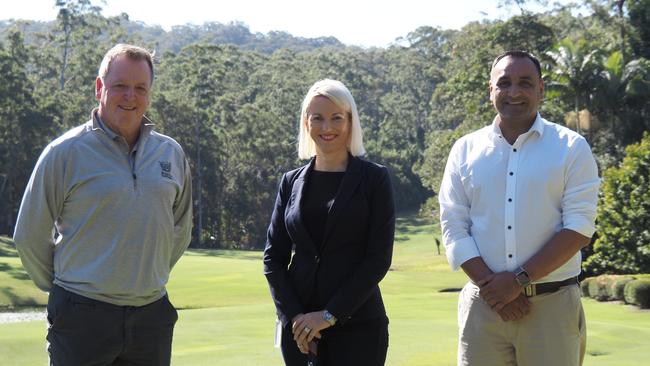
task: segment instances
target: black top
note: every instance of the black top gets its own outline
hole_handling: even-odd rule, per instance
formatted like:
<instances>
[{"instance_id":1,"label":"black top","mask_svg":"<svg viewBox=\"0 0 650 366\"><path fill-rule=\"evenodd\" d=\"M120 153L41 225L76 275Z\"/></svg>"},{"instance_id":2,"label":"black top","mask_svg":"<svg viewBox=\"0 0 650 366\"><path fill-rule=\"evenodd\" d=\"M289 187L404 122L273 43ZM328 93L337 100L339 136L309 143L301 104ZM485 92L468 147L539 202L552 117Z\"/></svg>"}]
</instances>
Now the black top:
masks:
<instances>
[{"instance_id":1,"label":"black top","mask_svg":"<svg viewBox=\"0 0 650 366\"><path fill-rule=\"evenodd\" d=\"M319 247L323 243L324 235L328 213L334 201L345 172L338 172L318 171L314 170L309 178L305 193L302 211L302 218L308 232L313 242Z\"/></svg>"}]
</instances>

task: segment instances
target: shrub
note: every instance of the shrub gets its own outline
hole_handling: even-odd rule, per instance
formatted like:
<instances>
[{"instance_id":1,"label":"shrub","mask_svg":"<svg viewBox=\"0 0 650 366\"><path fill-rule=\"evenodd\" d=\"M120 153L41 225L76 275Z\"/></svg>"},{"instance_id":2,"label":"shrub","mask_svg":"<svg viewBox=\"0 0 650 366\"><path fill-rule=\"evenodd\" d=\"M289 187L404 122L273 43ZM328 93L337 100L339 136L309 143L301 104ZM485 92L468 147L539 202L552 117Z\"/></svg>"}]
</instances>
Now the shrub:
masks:
<instances>
[{"instance_id":1,"label":"shrub","mask_svg":"<svg viewBox=\"0 0 650 366\"><path fill-rule=\"evenodd\" d=\"M623 300L623 295L622 293L623 289L621 289L621 295L616 295L616 284L621 281L629 280L633 278L632 276L620 275L599 275L601 276L587 278L583 283L586 282L586 285L581 285L582 293L599 301L616 300ZM624 282L623 284L620 286L624 286Z\"/></svg>"},{"instance_id":2,"label":"shrub","mask_svg":"<svg viewBox=\"0 0 650 366\"><path fill-rule=\"evenodd\" d=\"M650 271L650 134L646 133L639 143L630 145L626 148L626 155L619 166L610 168L604 171L597 213L597 230L599 235L592 247L594 252L584 261L584 267L587 272L596 274L609 273L629 274Z\"/></svg>"},{"instance_id":3,"label":"shrub","mask_svg":"<svg viewBox=\"0 0 650 366\"><path fill-rule=\"evenodd\" d=\"M589 296L599 301L605 301L609 299L607 292L607 278L604 274L600 276L596 277L589 283Z\"/></svg>"},{"instance_id":4,"label":"shrub","mask_svg":"<svg viewBox=\"0 0 650 366\"><path fill-rule=\"evenodd\" d=\"M593 277L587 277L589 278L585 278L580 284L580 286L581 292L583 297L590 297L589 287L590 283L594 281L595 278Z\"/></svg>"},{"instance_id":5,"label":"shrub","mask_svg":"<svg viewBox=\"0 0 650 366\"><path fill-rule=\"evenodd\" d=\"M650 279L639 279L628 282L625 286L624 292L625 294L625 302L637 305L642 308L650 308Z\"/></svg>"},{"instance_id":6,"label":"shrub","mask_svg":"<svg viewBox=\"0 0 650 366\"><path fill-rule=\"evenodd\" d=\"M614 281L613 281L608 292L611 299L616 300L624 301L625 297L624 290L627 283L634 280L636 278L626 276Z\"/></svg>"}]
</instances>

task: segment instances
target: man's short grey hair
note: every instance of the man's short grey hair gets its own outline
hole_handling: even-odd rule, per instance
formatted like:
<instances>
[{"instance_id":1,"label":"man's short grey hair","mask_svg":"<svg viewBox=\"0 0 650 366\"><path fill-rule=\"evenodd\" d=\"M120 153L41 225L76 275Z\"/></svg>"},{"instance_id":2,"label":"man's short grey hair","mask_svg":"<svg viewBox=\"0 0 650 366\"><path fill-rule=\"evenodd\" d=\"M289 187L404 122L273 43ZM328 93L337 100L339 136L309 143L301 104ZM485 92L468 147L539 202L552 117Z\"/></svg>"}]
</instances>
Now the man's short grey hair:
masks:
<instances>
[{"instance_id":1,"label":"man's short grey hair","mask_svg":"<svg viewBox=\"0 0 650 366\"><path fill-rule=\"evenodd\" d=\"M327 98L340 108L346 112L348 118L351 122L351 131L347 149L354 156L360 156L365 154L365 150L363 145L362 132L357 106L351 93L345 85L339 81L330 79L325 79L315 82L303 100L300 121L298 144L298 154L300 159L309 159L316 154L316 150L315 143L309 134L307 126L308 120L308 111L309 105L314 97L319 96L323 96Z\"/></svg>"},{"instance_id":2,"label":"man's short grey hair","mask_svg":"<svg viewBox=\"0 0 650 366\"><path fill-rule=\"evenodd\" d=\"M128 44L117 44L106 53L100 65L98 76L103 80L104 80L109 71L111 64L118 56L125 55L132 61L136 61L145 60L150 67L151 84L153 84L154 76L153 58L155 54L141 47Z\"/></svg>"}]
</instances>

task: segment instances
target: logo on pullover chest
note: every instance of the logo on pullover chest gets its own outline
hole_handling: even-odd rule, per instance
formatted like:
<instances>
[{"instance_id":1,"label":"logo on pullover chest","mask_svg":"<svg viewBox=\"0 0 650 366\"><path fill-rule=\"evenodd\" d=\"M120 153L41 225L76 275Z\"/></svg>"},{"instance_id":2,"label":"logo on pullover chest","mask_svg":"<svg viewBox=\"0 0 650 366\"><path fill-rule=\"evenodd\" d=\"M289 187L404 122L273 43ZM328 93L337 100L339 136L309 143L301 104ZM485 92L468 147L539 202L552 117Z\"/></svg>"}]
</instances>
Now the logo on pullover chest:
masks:
<instances>
[{"instance_id":1,"label":"logo on pullover chest","mask_svg":"<svg viewBox=\"0 0 650 366\"><path fill-rule=\"evenodd\" d=\"M171 162L167 161L159 161L159 162L161 169L161 176L169 179L173 179L173 177L171 174L171 166L172 168Z\"/></svg>"}]
</instances>

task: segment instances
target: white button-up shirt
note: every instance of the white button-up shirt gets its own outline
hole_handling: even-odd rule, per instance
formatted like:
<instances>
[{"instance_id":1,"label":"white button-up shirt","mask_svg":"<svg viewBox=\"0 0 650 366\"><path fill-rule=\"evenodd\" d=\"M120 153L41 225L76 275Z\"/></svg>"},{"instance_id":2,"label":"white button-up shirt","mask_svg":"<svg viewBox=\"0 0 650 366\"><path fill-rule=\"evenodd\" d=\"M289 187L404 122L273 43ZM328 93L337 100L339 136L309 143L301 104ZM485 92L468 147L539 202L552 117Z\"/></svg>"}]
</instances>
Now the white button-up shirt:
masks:
<instances>
[{"instance_id":1,"label":"white button-up shirt","mask_svg":"<svg viewBox=\"0 0 650 366\"><path fill-rule=\"evenodd\" d=\"M600 182L595 161L586 140L574 131L545 120L538 115L529 131L519 136L512 146L503 137L495 119L492 124L463 137L456 142L450 153L439 193L441 227L448 260L454 271L469 259L480 256L493 272L512 271L524 263L544 246L551 237L562 229L569 229L588 237L594 234L597 199ZM537 282L559 281L580 274L582 253L578 252L562 266Z\"/></svg>"}]
</instances>

